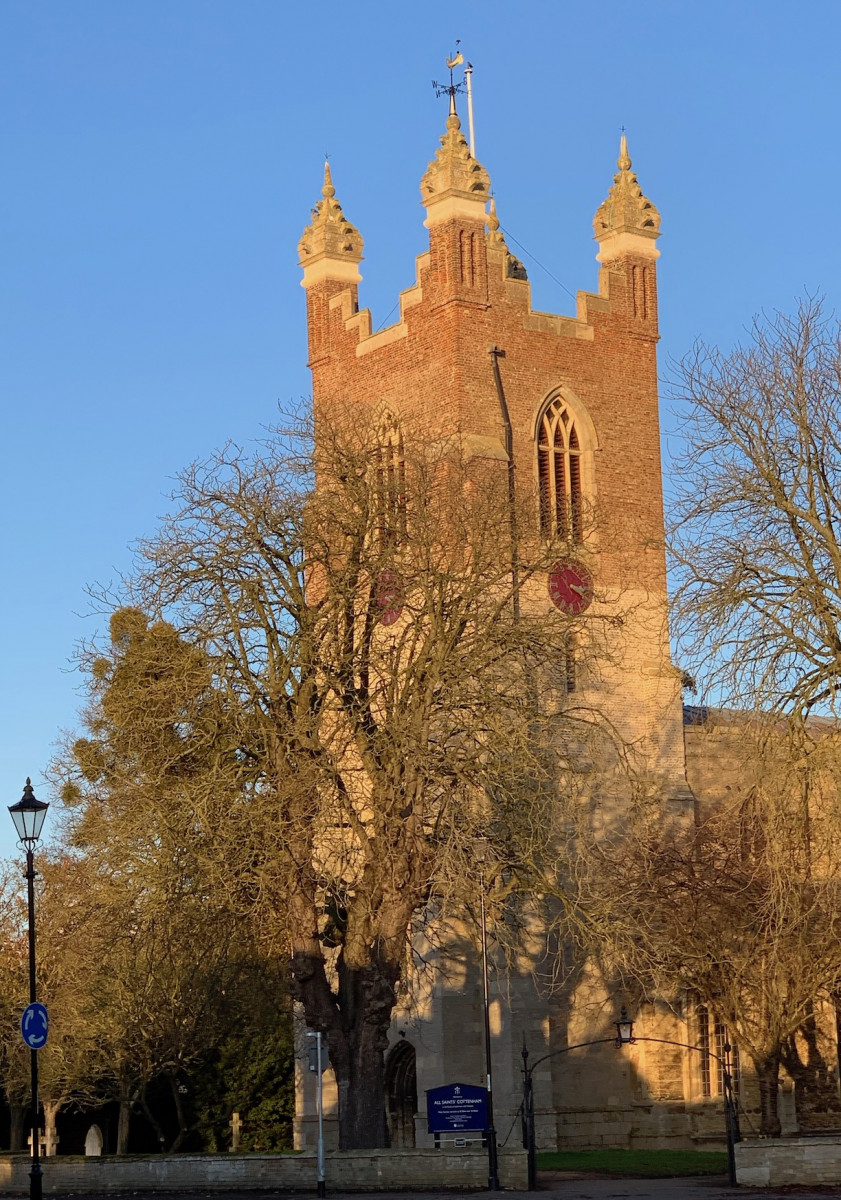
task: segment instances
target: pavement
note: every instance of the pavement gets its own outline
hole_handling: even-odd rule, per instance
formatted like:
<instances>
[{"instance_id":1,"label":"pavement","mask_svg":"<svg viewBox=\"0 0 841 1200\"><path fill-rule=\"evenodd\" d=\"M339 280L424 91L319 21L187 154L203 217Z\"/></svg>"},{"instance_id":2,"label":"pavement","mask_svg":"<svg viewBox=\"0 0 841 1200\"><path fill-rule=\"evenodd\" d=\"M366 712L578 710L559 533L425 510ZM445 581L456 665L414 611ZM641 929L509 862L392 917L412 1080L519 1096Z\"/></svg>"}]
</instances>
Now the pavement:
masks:
<instances>
[{"instance_id":1,"label":"pavement","mask_svg":"<svg viewBox=\"0 0 841 1200\"><path fill-rule=\"evenodd\" d=\"M731 1188L725 1178L701 1177L681 1179L618 1179L563 1172L541 1172L539 1192L505 1191L504 1200L750 1200L826 1200L826 1196L840 1196L841 1192L837 1187L815 1188ZM128 1197L142 1196L152 1200L313 1200L315 1187L305 1192L297 1192L180 1190L176 1192L68 1193L45 1192L45 1200L62 1195L75 1200L124 1200ZM501 1194L488 1192L405 1192L368 1192L379 1200L454 1200L458 1197L468 1197L472 1200L495 1200ZM328 1200L358 1200L359 1193L345 1193L328 1190Z\"/></svg>"}]
</instances>

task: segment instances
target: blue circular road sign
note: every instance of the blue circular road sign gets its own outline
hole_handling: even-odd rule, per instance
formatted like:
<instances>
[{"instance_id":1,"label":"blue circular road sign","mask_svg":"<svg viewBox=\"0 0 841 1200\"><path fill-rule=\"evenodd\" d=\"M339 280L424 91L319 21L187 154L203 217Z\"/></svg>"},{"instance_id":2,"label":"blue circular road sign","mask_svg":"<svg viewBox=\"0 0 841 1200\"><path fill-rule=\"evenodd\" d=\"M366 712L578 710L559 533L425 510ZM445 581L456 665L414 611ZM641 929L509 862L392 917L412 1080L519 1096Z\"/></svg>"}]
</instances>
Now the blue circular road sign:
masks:
<instances>
[{"instance_id":1,"label":"blue circular road sign","mask_svg":"<svg viewBox=\"0 0 841 1200\"><path fill-rule=\"evenodd\" d=\"M47 1008L43 1004L35 1002L28 1005L22 1014L21 1023L21 1032L24 1041L29 1048L37 1050L43 1047L48 1039L49 1023Z\"/></svg>"}]
</instances>

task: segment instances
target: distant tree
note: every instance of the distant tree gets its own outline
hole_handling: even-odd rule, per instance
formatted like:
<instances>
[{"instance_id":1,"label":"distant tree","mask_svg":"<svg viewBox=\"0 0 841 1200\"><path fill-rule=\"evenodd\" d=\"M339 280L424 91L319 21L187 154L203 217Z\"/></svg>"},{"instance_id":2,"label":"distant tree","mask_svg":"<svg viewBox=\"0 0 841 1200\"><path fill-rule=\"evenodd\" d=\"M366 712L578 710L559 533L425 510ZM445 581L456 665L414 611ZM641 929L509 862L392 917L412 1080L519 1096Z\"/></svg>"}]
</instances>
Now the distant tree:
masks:
<instances>
[{"instance_id":1,"label":"distant tree","mask_svg":"<svg viewBox=\"0 0 841 1200\"><path fill-rule=\"evenodd\" d=\"M814 710L836 711L841 675L841 326L824 314L821 300L808 298L793 315L755 321L748 343L727 354L699 343L677 368L673 392L687 414L684 424L685 447L676 464L677 497L671 542L676 581L675 623L683 660L712 701L749 709L776 710L804 714Z\"/></svg>"},{"instance_id":2,"label":"distant tree","mask_svg":"<svg viewBox=\"0 0 841 1200\"><path fill-rule=\"evenodd\" d=\"M203 903L247 915L262 935L264 953L289 956L292 988L310 1026L326 1034L338 1084L340 1140L345 1148L386 1143L383 1055L413 922L459 903L478 877L474 840L482 832L502 862L546 836L540 810L554 799L558 764L549 748L559 731L576 723L566 704L567 637L572 626L586 654L588 622L554 611L535 579L558 554L558 546L524 542L513 573L507 477L493 463L466 457L459 435L410 438L398 469L385 468L370 415L360 411L338 431L325 426L301 462L278 435L253 459L233 449L183 475L174 512L140 549L138 569L123 593L132 606L114 613L109 653L90 657L89 736L77 744L65 794L76 806L79 837L106 845L118 825L136 837L137 872L154 857L157 887L191 890Z\"/></svg>"},{"instance_id":3,"label":"distant tree","mask_svg":"<svg viewBox=\"0 0 841 1200\"><path fill-rule=\"evenodd\" d=\"M240 1148L243 1152L288 1150L292 1148L292 1123L294 1115L294 1047L287 973L282 965L272 968L262 959L241 962L237 974L221 998L220 1035L189 1072L196 1127L207 1150L226 1151L232 1147L231 1114L238 1113L241 1120Z\"/></svg>"},{"instance_id":4,"label":"distant tree","mask_svg":"<svg viewBox=\"0 0 841 1200\"><path fill-rule=\"evenodd\" d=\"M79 903L87 915L81 943L87 968L87 1019L105 1058L107 1091L120 1105L116 1152L127 1152L131 1112L139 1109L153 1126L162 1149L167 1145L163 1125L149 1101L149 1087L155 1080L166 1079L178 1120L178 1134L169 1149L177 1150L191 1130L181 1080L218 1034L219 997L236 971L233 960L246 942L218 878L225 847L214 842L234 786L216 766L233 760L207 656L184 643L166 623L151 623L135 609L124 609L112 615L108 653L95 655L89 662L94 700L88 715L89 737L78 739L56 764L67 812L63 836L78 873Z\"/></svg>"},{"instance_id":5,"label":"distant tree","mask_svg":"<svg viewBox=\"0 0 841 1200\"><path fill-rule=\"evenodd\" d=\"M22 870L17 862L6 862L3 866L0 878L0 1080L10 1111L10 1151L25 1150L25 1120L30 1097L29 1063L20 1032L20 1016L28 1000L28 957L25 905L25 884Z\"/></svg>"},{"instance_id":6,"label":"distant tree","mask_svg":"<svg viewBox=\"0 0 841 1200\"><path fill-rule=\"evenodd\" d=\"M42 848L38 853L36 906L38 937L38 998L49 1007L50 1035L47 1047L39 1055L39 1097L43 1107L45 1132L48 1142L55 1138L57 1114L69 1102L83 1107L98 1101L103 1064L95 1033L87 1019L88 978L85 954L85 911L74 885L75 864L60 854ZM6 1014L0 1046L3 1085L12 1110L12 1148L22 1149L24 1114L30 1103L30 1054L20 1035L20 1016L28 1000L28 940L25 884L13 867L5 874L0 901L0 975Z\"/></svg>"}]
</instances>

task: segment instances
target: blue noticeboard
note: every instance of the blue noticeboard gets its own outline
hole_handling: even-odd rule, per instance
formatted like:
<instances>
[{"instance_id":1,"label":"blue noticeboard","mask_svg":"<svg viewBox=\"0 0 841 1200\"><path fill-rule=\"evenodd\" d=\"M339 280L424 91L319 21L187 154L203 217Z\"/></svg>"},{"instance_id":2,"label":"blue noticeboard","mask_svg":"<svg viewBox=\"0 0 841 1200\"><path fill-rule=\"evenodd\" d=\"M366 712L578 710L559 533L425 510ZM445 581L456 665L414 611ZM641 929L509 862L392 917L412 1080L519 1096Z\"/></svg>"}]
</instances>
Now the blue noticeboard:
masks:
<instances>
[{"instance_id":1,"label":"blue noticeboard","mask_svg":"<svg viewBox=\"0 0 841 1200\"><path fill-rule=\"evenodd\" d=\"M29 1048L37 1050L43 1047L47 1041L49 1025L47 1008L43 1004L35 1002L29 1004L23 1012L21 1020L21 1032L24 1041Z\"/></svg>"},{"instance_id":2,"label":"blue noticeboard","mask_svg":"<svg viewBox=\"0 0 841 1200\"><path fill-rule=\"evenodd\" d=\"M484 1088L465 1084L452 1084L427 1090L427 1116L429 1133L459 1133L469 1131L484 1131L488 1128L487 1113L487 1092Z\"/></svg>"}]
</instances>

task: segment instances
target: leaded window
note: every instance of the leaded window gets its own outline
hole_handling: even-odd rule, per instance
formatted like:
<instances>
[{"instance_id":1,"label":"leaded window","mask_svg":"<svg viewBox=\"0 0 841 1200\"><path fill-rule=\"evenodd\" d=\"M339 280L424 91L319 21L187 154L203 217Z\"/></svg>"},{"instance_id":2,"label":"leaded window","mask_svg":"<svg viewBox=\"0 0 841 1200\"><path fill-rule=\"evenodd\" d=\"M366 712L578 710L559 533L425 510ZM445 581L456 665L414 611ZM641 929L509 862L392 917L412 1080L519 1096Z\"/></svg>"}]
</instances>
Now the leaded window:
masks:
<instances>
[{"instance_id":1,"label":"leaded window","mask_svg":"<svg viewBox=\"0 0 841 1200\"><path fill-rule=\"evenodd\" d=\"M581 448L578 432L571 413L562 399L558 396L545 409L539 421L537 445L538 455L538 475L541 533L546 538L559 537L579 544L583 539L582 520Z\"/></svg>"}]
</instances>

